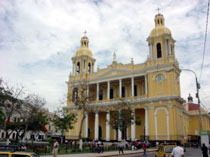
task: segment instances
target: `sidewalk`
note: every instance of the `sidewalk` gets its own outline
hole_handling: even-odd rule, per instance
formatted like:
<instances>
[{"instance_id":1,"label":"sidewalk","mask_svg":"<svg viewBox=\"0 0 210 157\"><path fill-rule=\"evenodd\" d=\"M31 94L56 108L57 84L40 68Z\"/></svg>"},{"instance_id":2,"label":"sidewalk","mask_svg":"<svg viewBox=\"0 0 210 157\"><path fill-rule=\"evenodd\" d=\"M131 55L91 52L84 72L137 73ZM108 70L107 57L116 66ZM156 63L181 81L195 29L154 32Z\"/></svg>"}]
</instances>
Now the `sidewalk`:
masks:
<instances>
[{"instance_id":1,"label":"sidewalk","mask_svg":"<svg viewBox=\"0 0 210 157\"><path fill-rule=\"evenodd\" d=\"M84 153L70 154L58 155L58 157L102 157L115 156L122 156L122 154L119 155L119 152L117 151L108 151L110 152L98 153ZM124 155L132 154L136 154L141 153L144 151L141 149L139 150L134 150L136 151L128 150L124 151ZM158 150L156 149L147 149L147 152L152 152ZM52 157L52 155L43 155L40 157Z\"/></svg>"}]
</instances>

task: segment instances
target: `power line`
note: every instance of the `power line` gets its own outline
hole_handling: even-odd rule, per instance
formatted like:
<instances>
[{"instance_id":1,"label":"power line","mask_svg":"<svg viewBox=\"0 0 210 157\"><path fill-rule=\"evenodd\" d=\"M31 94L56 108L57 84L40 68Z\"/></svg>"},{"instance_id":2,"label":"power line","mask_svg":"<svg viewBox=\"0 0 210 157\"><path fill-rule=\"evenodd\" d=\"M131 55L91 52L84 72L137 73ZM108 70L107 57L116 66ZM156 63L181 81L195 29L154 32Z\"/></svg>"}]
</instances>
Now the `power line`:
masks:
<instances>
[{"instance_id":1,"label":"power line","mask_svg":"<svg viewBox=\"0 0 210 157\"><path fill-rule=\"evenodd\" d=\"M199 80L199 83L201 81L202 71L203 71L204 59L206 46L207 32L208 27L208 23L209 9L210 0L208 0L207 14L206 23L205 35L204 40L203 54L202 60L201 69Z\"/></svg>"}]
</instances>

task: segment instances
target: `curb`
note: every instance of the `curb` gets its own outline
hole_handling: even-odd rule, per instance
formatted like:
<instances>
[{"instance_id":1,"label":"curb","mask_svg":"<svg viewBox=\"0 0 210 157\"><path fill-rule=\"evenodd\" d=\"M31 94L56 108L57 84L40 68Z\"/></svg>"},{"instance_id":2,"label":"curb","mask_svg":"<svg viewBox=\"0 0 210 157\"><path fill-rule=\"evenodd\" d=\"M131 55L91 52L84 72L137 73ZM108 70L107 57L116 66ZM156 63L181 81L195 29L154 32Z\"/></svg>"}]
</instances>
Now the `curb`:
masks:
<instances>
[{"instance_id":1,"label":"curb","mask_svg":"<svg viewBox=\"0 0 210 157\"><path fill-rule=\"evenodd\" d=\"M116 154L110 155L112 154L108 155L102 155L100 156L101 155L95 157L104 157L117 156L121 156L135 154L141 154L144 152L130 152L128 153L120 154ZM155 150L149 150L146 152L156 152L156 148Z\"/></svg>"}]
</instances>

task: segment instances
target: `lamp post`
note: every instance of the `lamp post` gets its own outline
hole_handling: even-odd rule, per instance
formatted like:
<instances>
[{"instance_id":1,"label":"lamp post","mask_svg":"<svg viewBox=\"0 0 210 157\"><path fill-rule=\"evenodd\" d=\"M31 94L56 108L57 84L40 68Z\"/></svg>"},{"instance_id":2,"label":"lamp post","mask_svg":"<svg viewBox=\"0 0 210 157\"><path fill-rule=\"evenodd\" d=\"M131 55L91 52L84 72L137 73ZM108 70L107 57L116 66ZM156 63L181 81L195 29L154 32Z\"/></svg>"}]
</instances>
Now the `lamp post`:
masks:
<instances>
[{"instance_id":1,"label":"lamp post","mask_svg":"<svg viewBox=\"0 0 210 157\"><path fill-rule=\"evenodd\" d=\"M197 89L196 97L198 100L199 109L200 123L200 133L201 135L202 127L202 118L201 113L200 100L199 93L200 85L198 81L196 73L192 70L188 69L180 69L182 70L192 72L194 74L196 83L196 91Z\"/></svg>"}]
</instances>

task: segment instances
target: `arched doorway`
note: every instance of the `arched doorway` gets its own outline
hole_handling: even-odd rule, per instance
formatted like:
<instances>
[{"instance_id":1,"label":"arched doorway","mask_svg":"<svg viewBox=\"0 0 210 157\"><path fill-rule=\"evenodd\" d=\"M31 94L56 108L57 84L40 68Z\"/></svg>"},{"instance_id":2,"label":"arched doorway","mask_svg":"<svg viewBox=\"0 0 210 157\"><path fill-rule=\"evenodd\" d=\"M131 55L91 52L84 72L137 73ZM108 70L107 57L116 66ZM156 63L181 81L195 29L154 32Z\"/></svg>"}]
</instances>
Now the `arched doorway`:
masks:
<instances>
[{"instance_id":1,"label":"arched doorway","mask_svg":"<svg viewBox=\"0 0 210 157\"><path fill-rule=\"evenodd\" d=\"M99 124L99 128L98 130L99 132L98 131L99 140L101 140L102 136L102 128Z\"/></svg>"}]
</instances>

